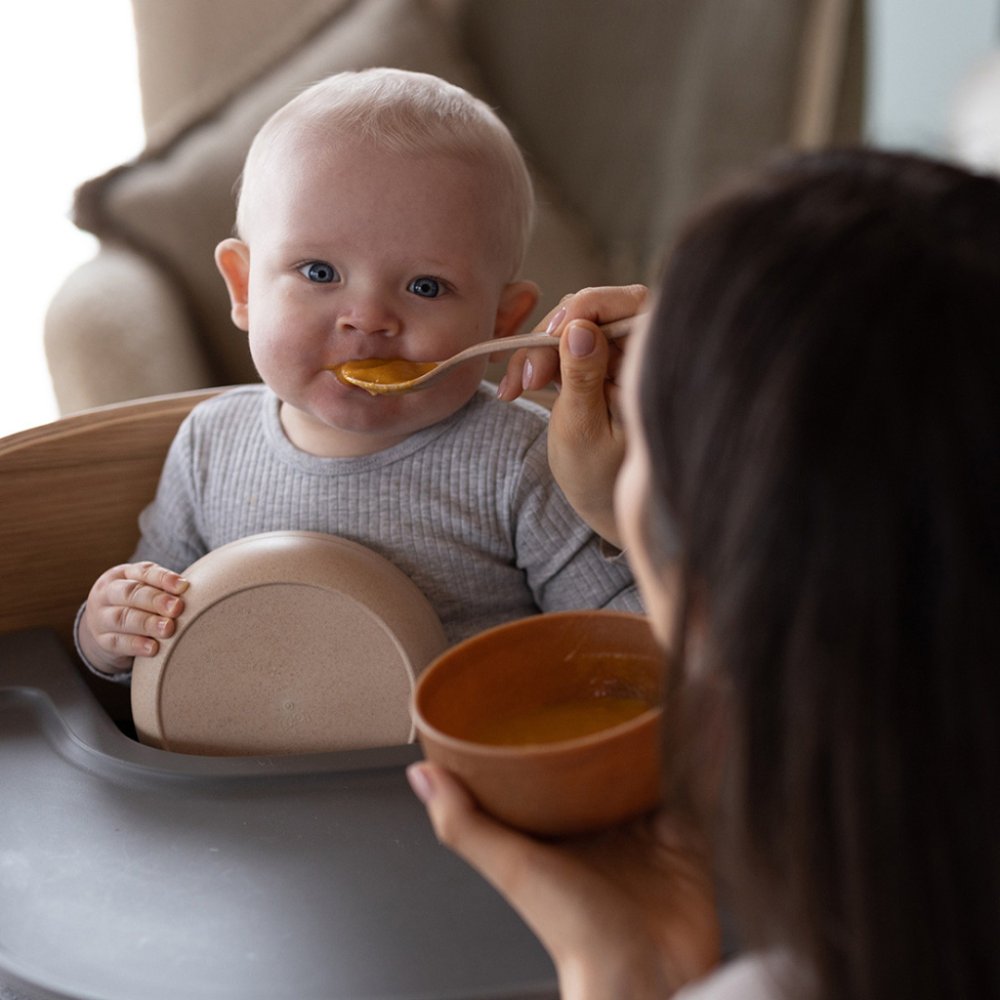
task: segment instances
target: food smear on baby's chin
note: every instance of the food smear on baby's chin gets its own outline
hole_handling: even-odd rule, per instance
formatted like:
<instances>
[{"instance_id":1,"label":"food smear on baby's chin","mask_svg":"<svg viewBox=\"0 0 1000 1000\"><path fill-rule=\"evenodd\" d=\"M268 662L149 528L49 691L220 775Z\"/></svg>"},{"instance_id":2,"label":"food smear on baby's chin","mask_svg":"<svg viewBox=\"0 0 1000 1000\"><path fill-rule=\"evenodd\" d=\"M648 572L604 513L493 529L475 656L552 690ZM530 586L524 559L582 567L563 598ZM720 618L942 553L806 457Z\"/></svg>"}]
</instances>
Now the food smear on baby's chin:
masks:
<instances>
[{"instance_id":1,"label":"food smear on baby's chin","mask_svg":"<svg viewBox=\"0 0 1000 1000\"><path fill-rule=\"evenodd\" d=\"M361 387L374 396L393 392L395 386L409 382L436 368L436 362L418 362L401 359L368 358L347 361L330 368L342 383Z\"/></svg>"}]
</instances>

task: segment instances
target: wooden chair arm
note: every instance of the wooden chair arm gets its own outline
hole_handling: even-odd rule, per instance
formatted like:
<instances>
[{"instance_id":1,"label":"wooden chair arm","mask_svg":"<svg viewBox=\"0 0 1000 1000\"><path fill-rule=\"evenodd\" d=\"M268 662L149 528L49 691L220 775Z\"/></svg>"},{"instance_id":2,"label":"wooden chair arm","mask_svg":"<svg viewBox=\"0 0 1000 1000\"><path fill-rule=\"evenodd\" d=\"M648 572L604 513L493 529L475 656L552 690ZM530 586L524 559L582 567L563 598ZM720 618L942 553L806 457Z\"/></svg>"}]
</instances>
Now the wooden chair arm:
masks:
<instances>
[{"instance_id":1,"label":"wooden chair arm","mask_svg":"<svg viewBox=\"0 0 1000 1000\"><path fill-rule=\"evenodd\" d=\"M105 569L128 558L137 542L137 515L153 496L166 452L180 422L195 404L221 391L214 389L174 394L92 409L0 439L0 634L35 627L53 628L66 642L70 640L74 616L94 580Z\"/></svg>"}]
</instances>

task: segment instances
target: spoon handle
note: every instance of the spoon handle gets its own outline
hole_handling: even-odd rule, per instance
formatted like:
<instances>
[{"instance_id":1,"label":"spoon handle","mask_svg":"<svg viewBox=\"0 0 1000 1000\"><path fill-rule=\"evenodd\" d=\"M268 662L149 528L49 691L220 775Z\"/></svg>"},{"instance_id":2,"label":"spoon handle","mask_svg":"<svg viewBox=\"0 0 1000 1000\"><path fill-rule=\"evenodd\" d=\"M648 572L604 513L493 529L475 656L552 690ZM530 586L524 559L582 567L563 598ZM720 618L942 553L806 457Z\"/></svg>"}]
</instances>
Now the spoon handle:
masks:
<instances>
[{"instance_id":1,"label":"spoon handle","mask_svg":"<svg viewBox=\"0 0 1000 1000\"><path fill-rule=\"evenodd\" d=\"M513 351L522 348L545 347L558 347L559 338L544 332L534 332L501 338L476 344L454 355L446 362L448 366L483 354ZM631 317L600 325L600 329L608 339L617 339L629 334L635 317Z\"/></svg>"},{"instance_id":2,"label":"spoon handle","mask_svg":"<svg viewBox=\"0 0 1000 1000\"><path fill-rule=\"evenodd\" d=\"M350 371L351 364L343 364L332 369L342 381L361 388L373 395L406 393L427 387L453 367L475 357L487 354L512 351L522 347L558 347L559 338L543 332L500 338L476 344L438 363L423 363L415 366L417 370L430 368L421 374L407 378L405 368L402 380L386 379L384 371L380 378L368 373L369 369ZM634 318L629 318L599 326L607 338L616 339L624 336L630 331ZM398 374L394 370L392 374L398 378Z\"/></svg>"}]
</instances>

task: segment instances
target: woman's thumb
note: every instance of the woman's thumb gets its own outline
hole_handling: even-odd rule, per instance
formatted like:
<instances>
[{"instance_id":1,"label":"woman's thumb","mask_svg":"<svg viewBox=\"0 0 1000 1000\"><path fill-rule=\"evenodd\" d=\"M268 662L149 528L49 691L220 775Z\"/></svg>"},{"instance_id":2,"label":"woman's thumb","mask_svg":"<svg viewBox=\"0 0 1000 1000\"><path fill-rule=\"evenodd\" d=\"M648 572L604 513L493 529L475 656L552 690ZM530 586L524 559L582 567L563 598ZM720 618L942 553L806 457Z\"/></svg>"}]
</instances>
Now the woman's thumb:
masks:
<instances>
[{"instance_id":1,"label":"woman's thumb","mask_svg":"<svg viewBox=\"0 0 1000 1000\"><path fill-rule=\"evenodd\" d=\"M573 320L561 341L559 363L562 392L568 389L572 394L588 396L604 395L604 380L607 374L607 342L594 324L581 320Z\"/></svg>"},{"instance_id":2,"label":"woman's thumb","mask_svg":"<svg viewBox=\"0 0 1000 1000\"><path fill-rule=\"evenodd\" d=\"M606 420L606 407L604 390L607 373L608 353L606 340L595 325L586 321L575 320L569 326L560 343L560 405L567 411L574 411L573 416L578 420L599 415Z\"/></svg>"}]
</instances>

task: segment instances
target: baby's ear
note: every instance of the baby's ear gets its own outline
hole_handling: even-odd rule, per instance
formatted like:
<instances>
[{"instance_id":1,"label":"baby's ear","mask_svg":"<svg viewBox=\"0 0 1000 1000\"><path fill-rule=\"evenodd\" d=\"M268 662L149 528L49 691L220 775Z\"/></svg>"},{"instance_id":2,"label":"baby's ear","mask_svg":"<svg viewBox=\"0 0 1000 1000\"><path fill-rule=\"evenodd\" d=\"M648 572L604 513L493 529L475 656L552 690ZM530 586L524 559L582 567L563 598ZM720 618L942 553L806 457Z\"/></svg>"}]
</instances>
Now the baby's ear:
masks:
<instances>
[{"instance_id":1,"label":"baby's ear","mask_svg":"<svg viewBox=\"0 0 1000 1000\"><path fill-rule=\"evenodd\" d=\"M505 337L515 334L531 313L539 299L540 291L535 283L528 281L518 281L507 284L502 291L497 311L494 329L494 337Z\"/></svg>"},{"instance_id":2,"label":"baby's ear","mask_svg":"<svg viewBox=\"0 0 1000 1000\"><path fill-rule=\"evenodd\" d=\"M247 244L237 238L228 238L219 243L215 251L216 264L225 282L231 303L231 317L235 325L243 331L247 331L249 326L248 305L249 274L250 268L250 251Z\"/></svg>"}]
</instances>

